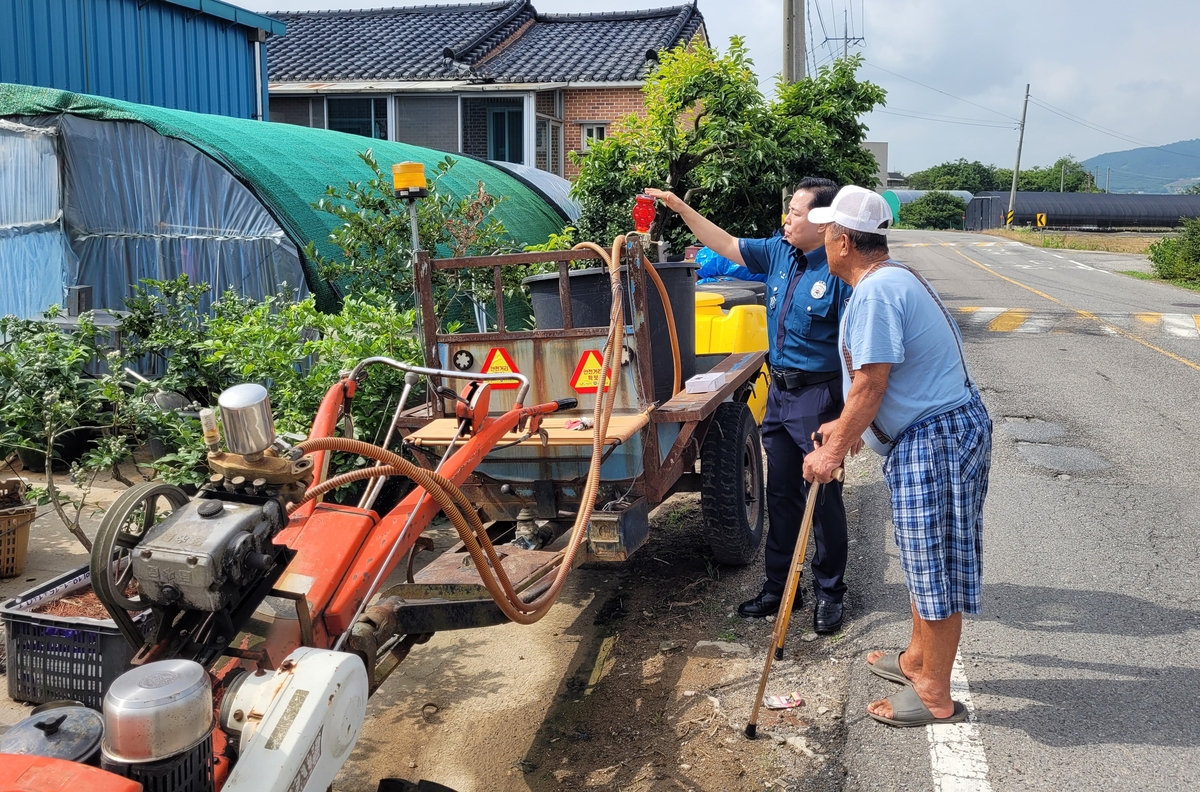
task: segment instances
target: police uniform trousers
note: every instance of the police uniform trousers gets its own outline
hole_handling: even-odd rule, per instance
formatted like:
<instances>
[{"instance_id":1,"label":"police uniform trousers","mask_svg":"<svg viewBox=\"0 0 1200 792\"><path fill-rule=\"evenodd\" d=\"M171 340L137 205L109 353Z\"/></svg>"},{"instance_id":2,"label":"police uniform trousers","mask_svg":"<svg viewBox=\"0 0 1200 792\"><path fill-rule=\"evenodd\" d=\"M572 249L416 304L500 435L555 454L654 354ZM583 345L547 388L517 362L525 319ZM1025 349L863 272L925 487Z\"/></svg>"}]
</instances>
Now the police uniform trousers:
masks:
<instances>
[{"instance_id":1,"label":"police uniform trousers","mask_svg":"<svg viewBox=\"0 0 1200 792\"><path fill-rule=\"evenodd\" d=\"M840 376L825 382L787 390L771 385L767 409L762 428L762 439L767 458L766 496L768 509L769 527L765 549L766 592L779 595L783 594L805 509L808 485L803 478L803 457L814 448L811 436L822 424L838 419L843 407L842 382ZM813 548L812 575L814 594L818 599L841 603L846 588L844 578L848 552L847 526L841 483L832 482L821 487L815 509L811 544Z\"/></svg>"}]
</instances>

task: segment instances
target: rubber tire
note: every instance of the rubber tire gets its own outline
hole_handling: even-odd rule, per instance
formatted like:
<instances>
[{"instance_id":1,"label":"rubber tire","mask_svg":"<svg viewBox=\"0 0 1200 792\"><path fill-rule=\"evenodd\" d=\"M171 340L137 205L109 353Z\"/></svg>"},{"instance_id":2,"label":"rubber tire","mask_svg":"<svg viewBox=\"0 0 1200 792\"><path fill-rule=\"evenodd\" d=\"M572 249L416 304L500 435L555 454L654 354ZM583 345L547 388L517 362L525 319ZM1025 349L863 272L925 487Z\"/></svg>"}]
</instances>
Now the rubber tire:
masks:
<instances>
[{"instance_id":1,"label":"rubber tire","mask_svg":"<svg viewBox=\"0 0 1200 792\"><path fill-rule=\"evenodd\" d=\"M764 472L760 431L748 406L740 402L726 402L717 406L701 450L701 504L705 535L715 562L731 566L745 566L754 560L764 534L765 500Z\"/></svg>"}]
</instances>

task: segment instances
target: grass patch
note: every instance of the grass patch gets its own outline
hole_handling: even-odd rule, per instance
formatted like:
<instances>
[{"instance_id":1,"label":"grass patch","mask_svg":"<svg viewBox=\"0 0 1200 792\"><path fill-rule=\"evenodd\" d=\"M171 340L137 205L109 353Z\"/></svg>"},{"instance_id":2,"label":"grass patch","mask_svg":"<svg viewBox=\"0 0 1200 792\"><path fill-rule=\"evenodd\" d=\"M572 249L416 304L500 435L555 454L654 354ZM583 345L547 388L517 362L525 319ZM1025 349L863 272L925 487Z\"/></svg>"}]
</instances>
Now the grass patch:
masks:
<instances>
[{"instance_id":1,"label":"grass patch","mask_svg":"<svg viewBox=\"0 0 1200 792\"><path fill-rule=\"evenodd\" d=\"M1159 278L1152 274L1138 271L1117 271L1121 274L1126 275L1141 280L1150 281L1168 284L1194 291L1200 292L1200 282L1180 279L1165 279Z\"/></svg>"},{"instance_id":2,"label":"grass patch","mask_svg":"<svg viewBox=\"0 0 1200 792\"><path fill-rule=\"evenodd\" d=\"M982 232L987 235L996 236L1043 248L1140 254L1146 254L1152 244L1163 238L1163 234L1126 234L1041 232L1030 229L992 229Z\"/></svg>"}]
</instances>

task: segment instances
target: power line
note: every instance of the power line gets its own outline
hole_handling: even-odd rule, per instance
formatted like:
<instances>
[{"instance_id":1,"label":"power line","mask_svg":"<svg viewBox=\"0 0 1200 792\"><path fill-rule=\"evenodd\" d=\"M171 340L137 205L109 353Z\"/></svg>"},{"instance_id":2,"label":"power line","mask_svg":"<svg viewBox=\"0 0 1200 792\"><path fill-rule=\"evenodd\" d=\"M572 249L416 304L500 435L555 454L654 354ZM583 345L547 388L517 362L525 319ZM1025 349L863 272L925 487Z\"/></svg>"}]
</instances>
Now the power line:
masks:
<instances>
[{"instance_id":1,"label":"power line","mask_svg":"<svg viewBox=\"0 0 1200 792\"><path fill-rule=\"evenodd\" d=\"M883 68L869 61L864 60L865 64L876 69L900 78L935 92L982 109L1000 116L1015 123L1019 123L1019 119L1000 112L993 109L955 95L905 76Z\"/></svg>"},{"instance_id":2,"label":"power line","mask_svg":"<svg viewBox=\"0 0 1200 792\"><path fill-rule=\"evenodd\" d=\"M892 108L890 109L875 109L874 112L927 121L979 127L1010 130L1014 128L1012 124L1008 124L978 119L961 119L954 117L940 116Z\"/></svg>"},{"instance_id":3,"label":"power line","mask_svg":"<svg viewBox=\"0 0 1200 792\"><path fill-rule=\"evenodd\" d=\"M1117 139L1145 148L1149 148L1192 159L1200 159L1200 156L1172 150L1163 146L1151 144L1133 137L1106 128L1076 116L1042 101L1031 97L1031 101L1037 106L1063 118L1085 127Z\"/></svg>"}]
</instances>

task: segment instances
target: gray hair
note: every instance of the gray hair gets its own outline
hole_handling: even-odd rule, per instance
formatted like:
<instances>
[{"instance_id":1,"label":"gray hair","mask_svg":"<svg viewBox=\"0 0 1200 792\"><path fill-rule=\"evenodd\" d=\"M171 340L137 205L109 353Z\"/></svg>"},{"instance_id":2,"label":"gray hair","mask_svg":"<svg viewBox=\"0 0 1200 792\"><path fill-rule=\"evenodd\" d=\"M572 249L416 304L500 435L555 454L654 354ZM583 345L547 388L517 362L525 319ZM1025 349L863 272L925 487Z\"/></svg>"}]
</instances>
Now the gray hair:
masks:
<instances>
[{"instance_id":1,"label":"gray hair","mask_svg":"<svg viewBox=\"0 0 1200 792\"><path fill-rule=\"evenodd\" d=\"M842 226L836 223L830 223L830 229L834 237L845 235L849 238L858 252L864 255L871 255L888 252L887 235L864 232Z\"/></svg>"}]
</instances>

